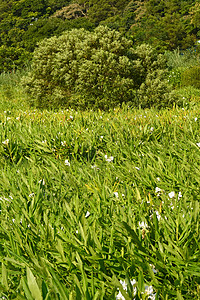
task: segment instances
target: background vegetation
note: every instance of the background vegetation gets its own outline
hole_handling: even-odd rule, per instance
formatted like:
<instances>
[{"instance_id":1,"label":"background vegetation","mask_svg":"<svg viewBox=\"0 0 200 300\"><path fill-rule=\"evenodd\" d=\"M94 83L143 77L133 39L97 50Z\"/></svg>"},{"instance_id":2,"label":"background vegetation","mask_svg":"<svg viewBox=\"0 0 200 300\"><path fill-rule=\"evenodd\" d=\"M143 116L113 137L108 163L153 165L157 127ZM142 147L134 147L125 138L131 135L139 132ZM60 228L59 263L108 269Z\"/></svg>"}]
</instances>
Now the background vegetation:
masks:
<instances>
[{"instance_id":1,"label":"background vegetation","mask_svg":"<svg viewBox=\"0 0 200 300\"><path fill-rule=\"evenodd\" d=\"M200 1L153 0L139 1L108 1L85 0L70 1L38 0L0 1L0 205L0 299L59 300L84 300L111 299L115 300L184 299L200 299L200 282L199 185L200 181L199 162L200 145L199 122L200 118L199 61L199 27ZM174 96L169 96L172 89Z\"/></svg>"},{"instance_id":2,"label":"background vegetation","mask_svg":"<svg viewBox=\"0 0 200 300\"><path fill-rule=\"evenodd\" d=\"M31 55L36 46L37 42L55 35L58 36L64 31L74 28L84 28L88 30L92 30L100 24L108 26L121 32L133 40L134 44L138 45L144 43L150 44L161 52L168 50L173 50L178 47L182 50L190 48L194 46L199 37L199 0L170 0L166 1L160 0L148 0L143 1L133 0L125 0L127 1L115 0L111 1L81 0L66 1L62 0L57 1L51 0L20 0L15 1L11 0L7 1L1 0L0 3L0 72L10 70L14 68L24 67L27 61L31 59Z\"/></svg>"}]
</instances>

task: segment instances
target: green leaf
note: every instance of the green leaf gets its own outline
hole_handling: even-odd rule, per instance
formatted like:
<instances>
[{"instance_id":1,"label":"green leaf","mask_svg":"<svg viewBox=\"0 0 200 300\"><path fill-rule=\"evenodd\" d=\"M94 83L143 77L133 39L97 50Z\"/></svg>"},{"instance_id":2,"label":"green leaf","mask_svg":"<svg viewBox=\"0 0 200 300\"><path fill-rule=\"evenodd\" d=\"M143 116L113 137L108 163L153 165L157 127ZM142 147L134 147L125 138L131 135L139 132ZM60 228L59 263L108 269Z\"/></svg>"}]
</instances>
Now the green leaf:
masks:
<instances>
[{"instance_id":1,"label":"green leaf","mask_svg":"<svg viewBox=\"0 0 200 300\"><path fill-rule=\"evenodd\" d=\"M140 271L138 275L138 288L140 292L143 292L144 290L144 278L143 273L140 269Z\"/></svg>"},{"instance_id":2,"label":"green leaf","mask_svg":"<svg viewBox=\"0 0 200 300\"><path fill-rule=\"evenodd\" d=\"M6 289L7 291L8 289L8 279L7 276L8 278L7 270L3 262L2 265L2 284Z\"/></svg>"},{"instance_id":3,"label":"green leaf","mask_svg":"<svg viewBox=\"0 0 200 300\"><path fill-rule=\"evenodd\" d=\"M29 267L27 267L27 282L29 289L30 290L32 295L35 300L42 300L43 298L35 278Z\"/></svg>"},{"instance_id":4,"label":"green leaf","mask_svg":"<svg viewBox=\"0 0 200 300\"><path fill-rule=\"evenodd\" d=\"M23 288L25 294L27 298L27 300L35 300L32 296L32 295L29 289L27 284L27 280L23 277L22 276L22 281L21 279Z\"/></svg>"},{"instance_id":5,"label":"green leaf","mask_svg":"<svg viewBox=\"0 0 200 300\"><path fill-rule=\"evenodd\" d=\"M182 296L180 291L178 289L177 291L177 299L180 300L184 300L184 298Z\"/></svg>"}]
</instances>

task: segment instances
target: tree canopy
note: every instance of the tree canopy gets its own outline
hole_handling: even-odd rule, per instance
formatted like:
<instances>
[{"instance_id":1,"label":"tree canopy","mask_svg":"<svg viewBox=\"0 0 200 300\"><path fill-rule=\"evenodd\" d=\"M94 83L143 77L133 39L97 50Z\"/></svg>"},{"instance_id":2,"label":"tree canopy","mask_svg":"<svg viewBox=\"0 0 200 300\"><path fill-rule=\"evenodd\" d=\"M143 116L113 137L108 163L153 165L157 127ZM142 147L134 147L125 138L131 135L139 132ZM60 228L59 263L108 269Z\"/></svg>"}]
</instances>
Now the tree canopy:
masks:
<instances>
[{"instance_id":1,"label":"tree canopy","mask_svg":"<svg viewBox=\"0 0 200 300\"><path fill-rule=\"evenodd\" d=\"M0 72L25 65L26 60L30 59L35 48L38 42L45 38L61 35L64 31L76 28L83 28L87 30L93 30L99 25L106 25L112 29L116 29L133 41L135 45L139 45L145 42L150 44L156 48L159 52L176 49L178 47L183 50L192 47L200 37L200 0L93 0L0 0Z\"/></svg>"}]
</instances>

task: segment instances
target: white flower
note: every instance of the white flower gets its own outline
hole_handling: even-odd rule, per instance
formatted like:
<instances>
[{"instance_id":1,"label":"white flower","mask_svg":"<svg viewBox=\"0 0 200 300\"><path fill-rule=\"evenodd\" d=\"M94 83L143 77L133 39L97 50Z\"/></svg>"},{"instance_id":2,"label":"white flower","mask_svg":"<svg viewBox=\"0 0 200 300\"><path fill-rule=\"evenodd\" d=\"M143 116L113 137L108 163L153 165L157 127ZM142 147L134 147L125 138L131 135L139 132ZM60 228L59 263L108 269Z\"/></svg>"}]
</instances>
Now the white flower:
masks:
<instances>
[{"instance_id":1,"label":"white flower","mask_svg":"<svg viewBox=\"0 0 200 300\"><path fill-rule=\"evenodd\" d=\"M29 195L30 198L34 196L34 193L32 193L30 194Z\"/></svg>"},{"instance_id":2,"label":"white flower","mask_svg":"<svg viewBox=\"0 0 200 300\"><path fill-rule=\"evenodd\" d=\"M158 221L160 221L161 217L158 211L155 212L157 217Z\"/></svg>"},{"instance_id":3,"label":"white flower","mask_svg":"<svg viewBox=\"0 0 200 300\"><path fill-rule=\"evenodd\" d=\"M120 280L121 286L122 284L123 289L127 291L127 285L125 281Z\"/></svg>"},{"instance_id":4,"label":"white flower","mask_svg":"<svg viewBox=\"0 0 200 300\"><path fill-rule=\"evenodd\" d=\"M42 185L45 185L45 183L44 179L41 179L41 181L40 179L38 183L42 183Z\"/></svg>"},{"instance_id":5,"label":"white flower","mask_svg":"<svg viewBox=\"0 0 200 300\"><path fill-rule=\"evenodd\" d=\"M155 192L156 194L162 192L162 189L158 187L156 187Z\"/></svg>"},{"instance_id":6,"label":"white flower","mask_svg":"<svg viewBox=\"0 0 200 300\"><path fill-rule=\"evenodd\" d=\"M64 146L66 145L66 141L61 141L61 145Z\"/></svg>"},{"instance_id":7,"label":"white flower","mask_svg":"<svg viewBox=\"0 0 200 300\"><path fill-rule=\"evenodd\" d=\"M197 146L200 147L200 143L196 143Z\"/></svg>"},{"instance_id":8,"label":"white flower","mask_svg":"<svg viewBox=\"0 0 200 300\"><path fill-rule=\"evenodd\" d=\"M136 284L136 280L134 279L130 281L132 286L133 286L133 290L135 295L136 295L137 291L137 288L135 287L134 286ZM125 300L124 296L122 295L121 291L119 291L117 297L116 295L116 300ZM125 281L121 280L120 281L120 282L122 286L124 291L127 291L127 285Z\"/></svg>"},{"instance_id":9,"label":"white flower","mask_svg":"<svg viewBox=\"0 0 200 300\"><path fill-rule=\"evenodd\" d=\"M70 114L70 119L74 120L73 119L73 116L71 115Z\"/></svg>"},{"instance_id":10,"label":"white flower","mask_svg":"<svg viewBox=\"0 0 200 300\"><path fill-rule=\"evenodd\" d=\"M182 197L181 190L178 194L178 200Z\"/></svg>"},{"instance_id":11,"label":"white flower","mask_svg":"<svg viewBox=\"0 0 200 300\"><path fill-rule=\"evenodd\" d=\"M146 222L142 221L143 222L139 222L139 227L144 229L148 227L148 224Z\"/></svg>"},{"instance_id":12,"label":"white flower","mask_svg":"<svg viewBox=\"0 0 200 300\"><path fill-rule=\"evenodd\" d=\"M147 295L149 295L153 294L153 287L151 286L145 286L145 291Z\"/></svg>"},{"instance_id":13,"label":"white flower","mask_svg":"<svg viewBox=\"0 0 200 300\"><path fill-rule=\"evenodd\" d=\"M107 162L111 162L115 159L114 158L113 156L107 157L109 156L105 155L105 158Z\"/></svg>"},{"instance_id":14,"label":"white flower","mask_svg":"<svg viewBox=\"0 0 200 300\"><path fill-rule=\"evenodd\" d=\"M135 167L135 169L140 170L140 168L139 167Z\"/></svg>"},{"instance_id":15,"label":"white flower","mask_svg":"<svg viewBox=\"0 0 200 300\"><path fill-rule=\"evenodd\" d=\"M65 165L70 166L70 162L67 160L65 160Z\"/></svg>"},{"instance_id":16,"label":"white flower","mask_svg":"<svg viewBox=\"0 0 200 300\"><path fill-rule=\"evenodd\" d=\"M160 181L160 178L159 177L155 178L158 180L156 181Z\"/></svg>"},{"instance_id":17,"label":"white flower","mask_svg":"<svg viewBox=\"0 0 200 300\"><path fill-rule=\"evenodd\" d=\"M114 192L114 194L116 197L117 199L119 196L118 192Z\"/></svg>"},{"instance_id":18,"label":"white flower","mask_svg":"<svg viewBox=\"0 0 200 300\"><path fill-rule=\"evenodd\" d=\"M100 136L100 139L103 139L104 136Z\"/></svg>"},{"instance_id":19,"label":"white flower","mask_svg":"<svg viewBox=\"0 0 200 300\"><path fill-rule=\"evenodd\" d=\"M150 130L152 133L154 131L154 127L151 127Z\"/></svg>"},{"instance_id":20,"label":"white flower","mask_svg":"<svg viewBox=\"0 0 200 300\"><path fill-rule=\"evenodd\" d=\"M6 140L2 142L2 144L7 145L8 145L9 141L9 139L6 139Z\"/></svg>"},{"instance_id":21,"label":"white flower","mask_svg":"<svg viewBox=\"0 0 200 300\"><path fill-rule=\"evenodd\" d=\"M175 192L173 191L168 194L169 198L174 198L175 196Z\"/></svg>"},{"instance_id":22,"label":"white flower","mask_svg":"<svg viewBox=\"0 0 200 300\"><path fill-rule=\"evenodd\" d=\"M158 187L156 187L155 192L158 197L161 195L162 191L162 189Z\"/></svg>"},{"instance_id":23,"label":"white flower","mask_svg":"<svg viewBox=\"0 0 200 300\"><path fill-rule=\"evenodd\" d=\"M122 294L120 290L117 296L116 295L116 300L125 300L124 296Z\"/></svg>"},{"instance_id":24,"label":"white flower","mask_svg":"<svg viewBox=\"0 0 200 300\"><path fill-rule=\"evenodd\" d=\"M195 117L194 121L195 119L195 123L197 121L197 117Z\"/></svg>"},{"instance_id":25,"label":"white flower","mask_svg":"<svg viewBox=\"0 0 200 300\"><path fill-rule=\"evenodd\" d=\"M154 274L155 274L159 271L157 270L156 270L155 266L152 264L150 264L151 267Z\"/></svg>"},{"instance_id":26,"label":"white flower","mask_svg":"<svg viewBox=\"0 0 200 300\"><path fill-rule=\"evenodd\" d=\"M90 212L88 210L85 215L86 218L90 216Z\"/></svg>"}]
</instances>

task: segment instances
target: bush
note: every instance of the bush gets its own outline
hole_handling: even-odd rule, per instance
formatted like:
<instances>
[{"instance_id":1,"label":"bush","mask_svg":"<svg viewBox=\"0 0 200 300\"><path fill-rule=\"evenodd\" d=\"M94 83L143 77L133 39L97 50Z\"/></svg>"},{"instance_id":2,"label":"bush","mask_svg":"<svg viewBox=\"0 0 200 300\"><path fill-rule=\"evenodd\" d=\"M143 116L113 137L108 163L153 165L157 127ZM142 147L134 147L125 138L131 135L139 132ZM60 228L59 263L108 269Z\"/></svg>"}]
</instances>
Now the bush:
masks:
<instances>
[{"instance_id":1,"label":"bush","mask_svg":"<svg viewBox=\"0 0 200 300\"><path fill-rule=\"evenodd\" d=\"M147 45L142 45L134 49L131 41L122 36L119 32L115 31L103 26L99 26L93 32L89 32L84 29L75 29L66 32L61 36L43 40L34 52L32 66L32 70L27 77L23 80L27 91L35 100L36 105L40 107L56 107L63 106L94 107L103 109L108 108L124 103L130 103L131 105L150 106L154 105L159 106L167 105L170 101L168 84L164 79L166 74L165 69L165 61L162 55L157 55L153 49Z\"/></svg>"},{"instance_id":2,"label":"bush","mask_svg":"<svg viewBox=\"0 0 200 300\"><path fill-rule=\"evenodd\" d=\"M198 89L200 89L200 66L195 66L191 68L186 70L182 73L181 80L182 86L192 86Z\"/></svg>"}]
</instances>

